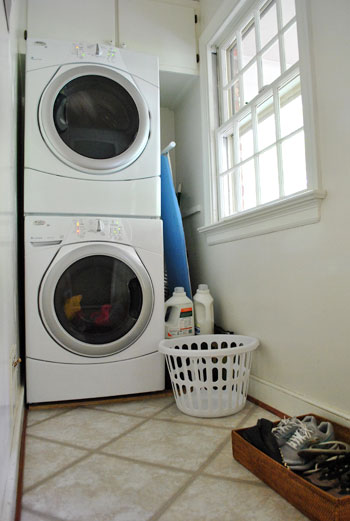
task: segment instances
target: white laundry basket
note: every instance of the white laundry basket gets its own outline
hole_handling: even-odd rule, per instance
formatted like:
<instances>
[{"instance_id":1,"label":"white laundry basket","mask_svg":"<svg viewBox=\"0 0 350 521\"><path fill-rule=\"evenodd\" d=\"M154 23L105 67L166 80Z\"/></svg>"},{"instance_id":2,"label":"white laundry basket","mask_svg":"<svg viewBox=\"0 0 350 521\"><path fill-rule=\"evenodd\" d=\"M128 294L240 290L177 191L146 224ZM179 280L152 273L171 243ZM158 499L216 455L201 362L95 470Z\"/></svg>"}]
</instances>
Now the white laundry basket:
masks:
<instances>
[{"instance_id":1,"label":"white laundry basket","mask_svg":"<svg viewBox=\"0 0 350 521\"><path fill-rule=\"evenodd\" d=\"M252 352L258 347L259 341L255 338L244 336L223 334L225 335L209 335L183 336L161 341L159 345L159 351L165 355L177 406L180 410L186 414L199 417L220 417L234 414L245 406L248 388L252 356Z\"/></svg>"}]
</instances>

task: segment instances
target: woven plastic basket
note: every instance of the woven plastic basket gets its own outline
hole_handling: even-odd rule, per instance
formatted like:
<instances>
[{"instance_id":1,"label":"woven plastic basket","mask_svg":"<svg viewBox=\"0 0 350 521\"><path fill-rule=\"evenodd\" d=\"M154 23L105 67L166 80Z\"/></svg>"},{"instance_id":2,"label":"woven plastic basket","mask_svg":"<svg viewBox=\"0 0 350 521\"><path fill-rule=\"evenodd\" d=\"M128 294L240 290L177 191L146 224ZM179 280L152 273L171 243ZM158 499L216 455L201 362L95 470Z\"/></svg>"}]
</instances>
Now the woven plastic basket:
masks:
<instances>
[{"instance_id":1,"label":"woven plastic basket","mask_svg":"<svg viewBox=\"0 0 350 521\"><path fill-rule=\"evenodd\" d=\"M199 417L218 417L231 415L239 411L245 406L248 389L250 371L253 351L258 347L259 341L255 338L244 336L243 335L209 335L185 336L161 341L159 345L159 351L165 355L177 407L186 414Z\"/></svg>"}]
</instances>

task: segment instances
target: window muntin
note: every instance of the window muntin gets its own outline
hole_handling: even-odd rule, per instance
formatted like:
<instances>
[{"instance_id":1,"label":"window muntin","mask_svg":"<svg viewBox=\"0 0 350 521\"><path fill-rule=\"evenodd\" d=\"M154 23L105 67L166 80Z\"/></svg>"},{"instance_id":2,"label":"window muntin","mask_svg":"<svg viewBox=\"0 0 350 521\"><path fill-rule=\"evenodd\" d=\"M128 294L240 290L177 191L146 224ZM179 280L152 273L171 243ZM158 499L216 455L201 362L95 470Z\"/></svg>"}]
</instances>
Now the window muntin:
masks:
<instances>
[{"instance_id":1,"label":"window muntin","mask_svg":"<svg viewBox=\"0 0 350 521\"><path fill-rule=\"evenodd\" d=\"M218 161L218 198L219 218L223 219L237 213L287 196L307 189L303 124L303 111L301 94L295 0L270 0L256 4L255 10L232 31L230 39L220 46L218 54L220 107L220 124L216 131L216 142Z\"/></svg>"}]
</instances>

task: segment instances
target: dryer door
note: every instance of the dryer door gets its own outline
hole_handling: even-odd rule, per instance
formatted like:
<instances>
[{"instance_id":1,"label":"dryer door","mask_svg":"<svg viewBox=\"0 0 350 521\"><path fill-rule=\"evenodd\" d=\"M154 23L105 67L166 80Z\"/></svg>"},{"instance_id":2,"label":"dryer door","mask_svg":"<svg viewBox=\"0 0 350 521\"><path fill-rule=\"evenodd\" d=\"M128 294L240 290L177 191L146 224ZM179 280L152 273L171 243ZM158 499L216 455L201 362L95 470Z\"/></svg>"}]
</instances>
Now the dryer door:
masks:
<instances>
[{"instance_id":1,"label":"dryer door","mask_svg":"<svg viewBox=\"0 0 350 521\"><path fill-rule=\"evenodd\" d=\"M50 335L64 348L79 355L94 357L101 357L114 354L128 347L141 335L148 323L152 314L154 297L152 284L147 271L133 248L126 246L100 242L67 246L62 248L51 264L42 281L39 293L39 312L45 327Z\"/></svg>"},{"instance_id":2,"label":"dryer door","mask_svg":"<svg viewBox=\"0 0 350 521\"><path fill-rule=\"evenodd\" d=\"M129 75L108 67L99 65L88 64L77 66L60 68L43 93L39 107L39 124L43 138L53 153L65 163L78 170L93 174L109 174L125 168L138 158L146 146L150 131L149 111L145 101Z\"/></svg>"}]
</instances>

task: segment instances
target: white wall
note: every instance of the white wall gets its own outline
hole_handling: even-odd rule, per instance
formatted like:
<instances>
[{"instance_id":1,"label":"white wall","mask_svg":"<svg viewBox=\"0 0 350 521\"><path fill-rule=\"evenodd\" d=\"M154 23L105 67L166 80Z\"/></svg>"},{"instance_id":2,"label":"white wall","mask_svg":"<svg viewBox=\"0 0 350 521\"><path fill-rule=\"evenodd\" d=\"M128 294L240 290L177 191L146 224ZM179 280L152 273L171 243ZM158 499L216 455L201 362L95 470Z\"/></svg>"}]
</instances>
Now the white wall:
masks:
<instances>
[{"instance_id":1,"label":"white wall","mask_svg":"<svg viewBox=\"0 0 350 521\"><path fill-rule=\"evenodd\" d=\"M350 426L349 340L350 332L350 242L347 237L350 224L350 177L349 172L350 156L349 137L350 133L349 102L350 68L349 56L350 36L348 25L350 18L350 3L346 0L310 0L310 26L314 68L317 126L317 140L323 184L328 194L323 204L320 223L219 245L207 247L204 236L198 234L197 227L205 222L201 213L185 220L193 286L200 282L208 283L215 299L215 322L238 333L258 336L262 343L254 358L250 394L287 413L319 412ZM187 154L186 171L195 177L188 186L189 192L186 196L192 205L203 204L202 189L204 181L200 165L199 146L190 158L190 144L185 144L177 150L178 178L180 170L180 154ZM183 107L188 107L187 120L176 117L176 135L185 129L189 136L200 132L199 104L190 104L200 95L197 84L183 102ZM204 8L209 3L201 1L202 19L208 19Z\"/></svg>"},{"instance_id":2,"label":"white wall","mask_svg":"<svg viewBox=\"0 0 350 521\"><path fill-rule=\"evenodd\" d=\"M115 28L116 24L115 15L115 0L28 0L28 37L47 39L61 39L71 41L96 41L113 43L115 40Z\"/></svg>"},{"instance_id":3,"label":"white wall","mask_svg":"<svg viewBox=\"0 0 350 521\"><path fill-rule=\"evenodd\" d=\"M0 135L0 292L1 296L0 303L0 441L0 520L11 521L14 514L21 422L23 410L23 389L19 381L19 369L12 369L12 361L19 356L18 335L17 290L17 228L16 205L16 167L17 84L16 78L17 70L18 38L20 34L23 41L24 17L23 11L25 3L18 0L12 3L10 26L10 33L8 33L2 3L0 7L0 65L1 69L0 82L1 112Z\"/></svg>"},{"instance_id":4,"label":"white wall","mask_svg":"<svg viewBox=\"0 0 350 521\"><path fill-rule=\"evenodd\" d=\"M218 9L222 4L224 0L200 0L200 8L201 30L203 31L210 21Z\"/></svg>"}]
</instances>

